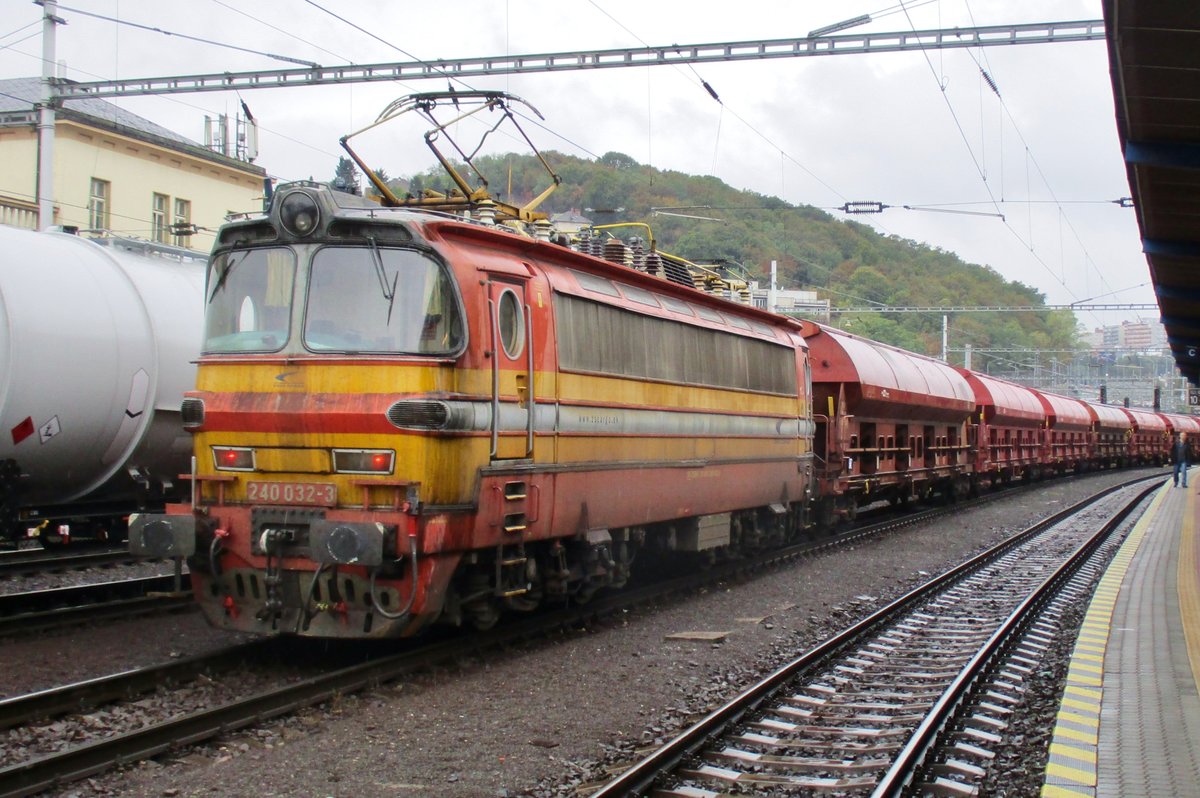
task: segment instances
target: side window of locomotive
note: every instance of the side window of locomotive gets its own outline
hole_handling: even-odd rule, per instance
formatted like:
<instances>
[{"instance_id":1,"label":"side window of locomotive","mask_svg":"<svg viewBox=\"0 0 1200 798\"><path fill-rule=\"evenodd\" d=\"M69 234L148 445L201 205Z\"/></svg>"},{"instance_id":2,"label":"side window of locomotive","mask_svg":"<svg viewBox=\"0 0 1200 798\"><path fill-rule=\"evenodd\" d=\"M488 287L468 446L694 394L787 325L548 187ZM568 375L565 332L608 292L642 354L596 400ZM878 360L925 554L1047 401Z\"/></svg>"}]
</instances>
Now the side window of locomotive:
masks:
<instances>
[{"instance_id":1,"label":"side window of locomotive","mask_svg":"<svg viewBox=\"0 0 1200 798\"><path fill-rule=\"evenodd\" d=\"M506 355L511 359L517 358L522 353L525 335L525 326L521 303L514 291L510 290L503 290L499 299L497 311L497 324L501 344Z\"/></svg>"},{"instance_id":2,"label":"side window of locomotive","mask_svg":"<svg viewBox=\"0 0 1200 798\"><path fill-rule=\"evenodd\" d=\"M262 352L278 351L287 343L290 330L290 313L295 275L295 255L288 248L265 248L221 253L213 259L208 278L203 351L207 353Z\"/></svg>"},{"instance_id":3,"label":"side window of locomotive","mask_svg":"<svg viewBox=\"0 0 1200 798\"><path fill-rule=\"evenodd\" d=\"M437 262L414 250L377 247L323 247L314 256L310 272L303 335L304 347L314 351L443 355L460 351L465 337L457 294L448 273Z\"/></svg>"}]
</instances>

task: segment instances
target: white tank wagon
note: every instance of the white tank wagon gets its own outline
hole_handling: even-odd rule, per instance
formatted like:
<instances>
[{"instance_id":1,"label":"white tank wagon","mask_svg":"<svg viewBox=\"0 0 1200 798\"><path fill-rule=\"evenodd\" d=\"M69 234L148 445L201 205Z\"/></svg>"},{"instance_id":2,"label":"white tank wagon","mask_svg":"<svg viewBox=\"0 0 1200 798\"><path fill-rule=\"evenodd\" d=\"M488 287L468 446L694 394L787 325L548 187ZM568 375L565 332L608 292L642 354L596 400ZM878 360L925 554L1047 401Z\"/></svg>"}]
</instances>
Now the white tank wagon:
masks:
<instances>
[{"instance_id":1,"label":"white tank wagon","mask_svg":"<svg viewBox=\"0 0 1200 798\"><path fill-rule=\"evenodd\" d=\"M183 392L194 387L195 365L202 339L205 256L172 247L119 239L95 241L60 232L34 232L0 226L0 542L26 536L33 528L50 544L64 537L119 537L124 531L122 516L138 508L153 506L179 492L178 476L190 467L191 438L182 428L179 413Z\"/></svg>"}]
</instances>

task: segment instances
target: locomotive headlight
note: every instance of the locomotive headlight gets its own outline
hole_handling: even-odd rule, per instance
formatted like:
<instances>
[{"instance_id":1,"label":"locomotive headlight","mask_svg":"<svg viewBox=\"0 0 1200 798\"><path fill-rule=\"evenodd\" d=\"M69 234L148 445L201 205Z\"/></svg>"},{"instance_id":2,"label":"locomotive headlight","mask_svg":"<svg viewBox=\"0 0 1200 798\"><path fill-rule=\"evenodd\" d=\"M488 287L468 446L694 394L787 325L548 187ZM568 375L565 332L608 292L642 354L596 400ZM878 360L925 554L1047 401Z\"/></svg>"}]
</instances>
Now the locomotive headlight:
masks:
<instances>
[{"instance_id":1,"label":"locomotive headlight","mask_svg":"<svg viewBox=\"0 0 1200 798\"><path fill-rule=\"evenodd\" d=\"M222 471L255 471L255 458L254 449L245 447L226 447L214 446L212 448L215 469Z\"/></svg>"},{"instance_id":2,"label":"locomotive headlight","mask_svg":"<svg viewBox=\"0 0 1200 798\"><path fill-rule=\"evenodd\" d=\"M285 230L294 235L301 237L308 235L317 227L320 217L319 207L313 196L304 191L293 191L284 197L280 206L280 221Z\"/></svg>"},{"instance_id":3,"label":"locomotive headlight","mask_svg":"<svg viewBox=\"0 0 1200 798\"><path fill-rule=\"evenodd\" d=\"M335 473L368 474L392 474L394 459L394 452L390 450L335 449L332 451L333 461L333 469Z\"/></svg>"}]
</instances>

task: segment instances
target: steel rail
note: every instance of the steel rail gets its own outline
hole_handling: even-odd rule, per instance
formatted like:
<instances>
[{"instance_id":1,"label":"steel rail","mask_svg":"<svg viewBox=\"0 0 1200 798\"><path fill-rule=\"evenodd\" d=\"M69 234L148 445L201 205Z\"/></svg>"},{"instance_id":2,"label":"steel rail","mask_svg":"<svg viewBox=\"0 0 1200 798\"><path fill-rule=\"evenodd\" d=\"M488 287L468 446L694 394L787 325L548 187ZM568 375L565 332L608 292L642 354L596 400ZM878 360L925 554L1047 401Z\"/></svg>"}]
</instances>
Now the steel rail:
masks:
<instances>
[{"instance_id":1,"label":"steel rail","mask_svg":"<svg viewBox=\"0 0 1200 798\"><path fill-rule=\"evenodd\" d=\"M686 757L693 755L758 708L782 687L802 673L812 670L853 647L859 640L874 630L884 627L889 621L957 582L978 568L1000 557L1003 553L1117 491L1144 481L1162 481L1162 475L1137 478L1105 489L1037 523L913 590L778 669L713 711L594 793L590 798L630 798L645 794L660 775L675 770Z\"/></svg>"},{"instance_id":2,"label":"steel rail","mask_svg":"<svg viewBox=\"0 0 1200 798\"><path fill-rule=\"evenodd\" d=\"M190 577L184 573L179 592L175 591L175 576L169 575L0 595L0 636L42 630L65 624L125 617L135 614L193 606L190 589Z\"/></svg>"},{"instance_id":3,"label":"steel rail","mask_svg":"<svg viewBox=\"0 0 1200 798\"><path fill-rule=\"evenodd\" d=\"M1154 485L1143 489L1084 543L1032 593L1021 602L966 665L930 710L871 794L872 798L888 798L901 795L910 785L937 746L940 737L969 697L975 684L1016 641L1024 630L1035 621L1038 614L1060 589L1092 556L1104 542L1158 486Z\"/></svg>"},{"instance_id":4,"label":"steel rail","mask_svg":"<svg viewBox=\"0 0 1200 798\"><path fill-rule=\"evenodd\" d=\"M114 701L133 698L168 684L182 684L193 680L202 674L212 674L229 670L249 660L262 657L277 648L278 638L264 638L205 654L87 680L0 700L0 730L16 727L34 720L40 720L75 712L84 712Z\"/></svg>"},{"instance_id":5,"label":"steel rail","mask_svg":"<svg viewBox=\"0 0 1200 798\"><path fill-rule=\"evenodd\" d=\"M140 561L145 559L131 554L127 548L80 551L76 550L58 553L41 548L20 550L0 554L0 577L31 574Z\"/></svg>"}]
</instances>

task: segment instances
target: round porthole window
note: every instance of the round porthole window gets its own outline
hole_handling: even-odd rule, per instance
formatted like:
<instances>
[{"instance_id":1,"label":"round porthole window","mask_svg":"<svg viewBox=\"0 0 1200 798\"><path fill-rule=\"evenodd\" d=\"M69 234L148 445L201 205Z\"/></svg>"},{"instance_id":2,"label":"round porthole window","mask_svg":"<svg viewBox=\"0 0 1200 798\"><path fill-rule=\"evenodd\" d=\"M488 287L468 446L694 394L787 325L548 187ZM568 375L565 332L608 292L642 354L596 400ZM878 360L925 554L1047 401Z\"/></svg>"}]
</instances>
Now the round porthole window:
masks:
<instances>
[{"instance_id":1,"label":"round porthole window","mask_svg":"<svg viewBox=\"0 0 1200 798\"><path fill-rule=\"evenodd\" d=\"M521 304L515 292L506 289L500 296L497 313L497 323L501 344L507 356L514 359L520 355L523 348L525 335L523 314Z\"/></svg>"}]
</instances>

